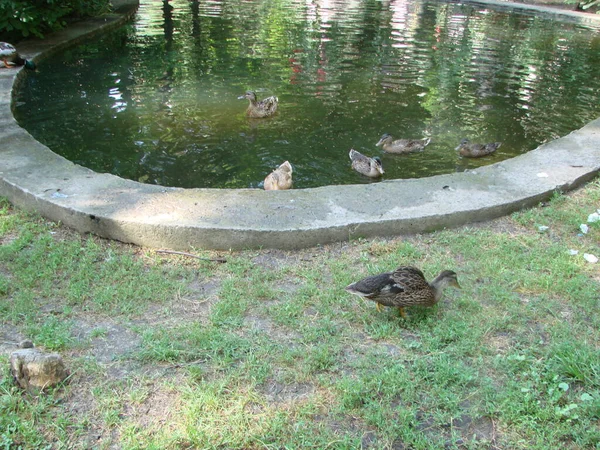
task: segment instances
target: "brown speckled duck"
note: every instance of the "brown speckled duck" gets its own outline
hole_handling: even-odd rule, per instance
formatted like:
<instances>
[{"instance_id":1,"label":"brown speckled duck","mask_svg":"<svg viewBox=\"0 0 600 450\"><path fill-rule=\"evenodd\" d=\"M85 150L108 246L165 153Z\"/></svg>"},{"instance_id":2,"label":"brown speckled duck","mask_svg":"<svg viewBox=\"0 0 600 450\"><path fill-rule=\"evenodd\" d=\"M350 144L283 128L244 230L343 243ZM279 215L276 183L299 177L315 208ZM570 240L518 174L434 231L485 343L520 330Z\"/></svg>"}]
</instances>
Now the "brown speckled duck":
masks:
<instances>
[{"instance_id":1,"label":"brown speckled duck","mask_svg":"<svg viewBox=\"0 0 600 450\"><path fill-rule=\"evenodd\" d=\"M459 145L454 149L459 151L461 156L474 158L481 157L489 155L493 153L501 146L500 142L491 143L483 144L472 143L467 139L462 139Z\"/></svg>"},{"instance_id":2,"label":"brown speckled duck","mask_svg":"<svg viewBox=\"0 0 600 450\"><path fill-rule=\"evenodd\" d=\"M400 154L404 153L421 152L430 142L430 138L422 139L401 139L393 140L392 135L385 133L380 139L376 146L381 146L385 152Z\"/></svg>"},{"instance_id":3,"label":"brown speckled duck","mask_svg":"<svg viewBox=\"0 0 600 450\"><path fill-rule=\"evenodd\" d=\"M292 177L293 169L291 165L287 160L276 169L267 176L264 181L264 190L286 190L292 188Z\"/></svg>"},{"instance_id":4,"label":"brown speckled duck","mask_svg":"<svg viewBox=\"0 0 600 450\"><path fill-rule=\"evenodd\" d=\"M349 156L352 162L352 168L363 175L373 178L377 178L381 176L384 172L381 161L379 157L368 157L353 149L349 150Z\"/></svg>"},{"instance_id":5,"label":"brown speckled duck","mask_svg":"<svg viewBox=\"0 0 600 450\"><path fill-rule=\"evenodd\" d=\"M404 307L419 305L424 306L434 306L441 298L445 287L450 286L460 288L457 279L457 274L449 270L442 271L431 283L427 282L422 271L417 268L409 266L400 266L395 271L368 277L347 286L345 290L351 293L376 302L377 310L381 311L381 306L397 307L401 316L406 317Z\"/></svg>"},{"instance_id":6,"label":"brown speckled duck","mask_svg":"<svg viewBox=\"0 0 600 450\"><path fill-rule=\"evenodd\" d=\"M9 68L12 67L23 66L27 69L31 70L35 70L36 66L34 62L30 60L27 60L21 57L14 46L12 44L5 42L0 42L0 59L3 63L5 67Z\"/></svg>"},{"instance_id":7,"label":"brown speckled duck","mask_svg":"<svg viewBox=\"0 0 600 450\"><path fill-rule=\"evenodd\" d=\"M251 91L248 91L243 95L237 98L239 99L243 99L245 98L249 100L249 104L248 108L246 112L247 116L253 118L263 118L268 117L272 115L276 112L278 105L278 98L275 96L271 96L264 99L260 101L257 101L257 97L255 92Z\"/></svg>"}]
</instances>

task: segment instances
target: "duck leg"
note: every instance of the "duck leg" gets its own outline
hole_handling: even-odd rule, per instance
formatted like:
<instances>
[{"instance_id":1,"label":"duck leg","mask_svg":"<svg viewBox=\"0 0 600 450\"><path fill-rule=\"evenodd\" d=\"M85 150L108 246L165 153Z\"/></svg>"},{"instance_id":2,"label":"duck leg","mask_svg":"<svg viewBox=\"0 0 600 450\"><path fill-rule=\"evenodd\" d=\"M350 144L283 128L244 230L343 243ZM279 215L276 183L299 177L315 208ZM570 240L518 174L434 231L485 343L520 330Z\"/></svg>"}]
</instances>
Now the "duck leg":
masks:
<instances>
[{"instance_id":1,"label":"duck leg","mask_svg":"<svg viewBox=\"0 0 600 450\"><path fill-rule=\"evenodd\" d=\"M10 68L12 65L12 63L9 63L6 58L3 58L2 61L4 65L5 68Z\"/></svg>"},{"instance_id":2,"label":"duck leg","mask_svg":"<svg viewBox=\"0 0 600 450\"><path fill-rule=\"evenodd\" d=\"M382 310L382 305L380 303L376 303L376 308L378 312L381 312Z\"/></svg>"},{"instance_id":3,"label":"duck leg","mask_svg":"<svg viewBox=\"0 0 600 450\"><path fill-rule=\"evenodd\" d=\"M407 316L406 312L405 312L403 307L398 307L398 309L400 317L405 318L407 318Z\"/></svg>"}]
</instances>

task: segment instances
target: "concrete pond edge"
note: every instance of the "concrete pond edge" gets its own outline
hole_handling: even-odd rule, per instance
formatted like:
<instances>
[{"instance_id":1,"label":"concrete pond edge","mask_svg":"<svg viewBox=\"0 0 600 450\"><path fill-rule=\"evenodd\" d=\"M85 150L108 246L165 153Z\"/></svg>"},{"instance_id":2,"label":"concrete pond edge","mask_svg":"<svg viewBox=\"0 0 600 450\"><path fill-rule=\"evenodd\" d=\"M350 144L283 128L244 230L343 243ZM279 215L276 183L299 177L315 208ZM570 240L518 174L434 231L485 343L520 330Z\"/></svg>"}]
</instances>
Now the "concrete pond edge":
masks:
<instances>
[{"instance_id":1,"label":"concrete pond edge","mask_svg":"<svg viewBox=\"0 0 600 450\"><path fill-rule=\"evenodd\" d=\"M257 248L294 249L363 237L392 236L429 231L493 219L536 204L548 198L556 191L568 191L594 178L600 170L600 118L567 135L545 144L523 155L475 170L420 179L392 180L363 185L330 186L282 191L265 191L257 189L183 189L144 184L103 173L97 173L68 161L37 141L18 125L12 114L13 94L24 74L22 70L0 70L0 195L24 210L34 211L51 220L60 222L80 232L152 248L223 250ZM117 13L78 23L41 41L28 41L19 46L19 52L43 65L43 60L61 49L124 24L136 11L130 6ZM577 21L598 23L600 16L509 2L478 1L475 3L494 7L526 9L545 14L567 16Z\"/></svg>"}]
</instances>

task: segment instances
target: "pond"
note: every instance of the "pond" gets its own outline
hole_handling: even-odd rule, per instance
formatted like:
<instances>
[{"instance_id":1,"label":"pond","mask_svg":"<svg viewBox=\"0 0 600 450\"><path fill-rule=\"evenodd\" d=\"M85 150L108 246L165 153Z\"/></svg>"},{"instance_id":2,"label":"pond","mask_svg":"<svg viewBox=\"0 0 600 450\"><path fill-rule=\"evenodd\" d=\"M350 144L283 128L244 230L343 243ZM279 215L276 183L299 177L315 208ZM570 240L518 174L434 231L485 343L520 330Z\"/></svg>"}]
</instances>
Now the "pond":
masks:
<instances>
[{"instance_id":1,"label":"pond","mask_svg":"<svg viewBox=\"0 0 600 450\"><path fill-rule=\"evenodd\" d=\"M516 156L569 132L600 116L600 36L597 29L524 13L510 13L479 5L413 1L364 1L232 0L227 1L145 0L132 23L97 39L63 51L39 63L39 72L28 75L16 95L14 113L20 125L58 154L96 171L162 186L230 188L260 187L265 176L286 159L293 163L295 188L373 182L350 169L349 148L383 159L384 179L414 178L466 170ZM384 132L398 138L431 138L425 151L408 155L388 155L375 145ZM246 118L247 101L237 99L251 88L261 98L275 94L280 100L277 114L267 119ZM462 158L455 149L462 137L481 142L503 142L496 154L480 159Z\"/></svg>"}]
</instances>

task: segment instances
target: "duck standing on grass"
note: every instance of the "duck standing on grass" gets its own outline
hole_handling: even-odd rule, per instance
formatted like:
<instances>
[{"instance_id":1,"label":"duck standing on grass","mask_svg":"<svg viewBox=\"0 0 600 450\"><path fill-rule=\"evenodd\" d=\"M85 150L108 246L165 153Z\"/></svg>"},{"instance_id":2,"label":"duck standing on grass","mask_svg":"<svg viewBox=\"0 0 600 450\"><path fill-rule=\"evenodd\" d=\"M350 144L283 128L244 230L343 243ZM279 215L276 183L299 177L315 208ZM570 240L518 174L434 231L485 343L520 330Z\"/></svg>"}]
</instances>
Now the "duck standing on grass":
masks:
<instances>
[{"instance_id":1,"label":"duck standing on grass","mask_svg":"<svg viewBox=\"0 0 600 450\"><path fill-rule=\"evenodd\" d=\"M390 153L402 154L403 153L410 153L423 151L424 147L430 143L430 138L422 139L401 139L393 140L392 136L386 133L381 137L376 146L381 146L385 152Z\"/></svg>"},{"instance_id":2,"label":"duck standing on grass","mask_svg":"<svg viewBox=\"0 0 600 450\"><path fill-rule=\"evenodd\" d=\"M379 157L368 157L353 149L350 149L349 156L352 162L351 164L353 169L363 175L373 178L377 178L381 176L384 172L381 161Z\"/></svg>"},{"instance_id":3,"label":"duck standing on grass","mask_svg":"<svg viewBox=\"0 0 600 450\"><path fill-rule=\"evenodd\" d=\"M291 165L287 160L265 178L264 183L264 190L286 190L292 188L292 177L293 169Z\"/></svg>"},{"instance_id":4,"label":"duck standing on grass","mask_svg":"<svg viewBox=\"0 0 600 450\"><path fill-rule=\"evenodd\" d=\"M14 67L23 66L27 69L31 70L35 70L36 66L34 62L30 60L27 60L21 57L14 46L12 44L5 42L0 42L0 59L3 63L5 68L10 68Z\"/></svg>"},{"instance_id":5,"label":"duck standing on grass","mask_svg":"<svg viewBox=\"0 0 600 450\"><path fill-rule=\"evenodd\" d=\"M462 139L459 145L454 149L459 151L461 156L474 158L481 157L489 155L493 153L501 146L500 142L491 143L483 144L472 143L467 139Z\"/></svg>"},{"instance_id":6,"label":"duck standing on grass","mask_svg":"<svg viewBox=\"0 0 600 450\"><path fill-rule=\"evenodd\" d=\"M345 290L351 293L376 302L377 311L381 311L381 306L397 307L401 316L406 318L405 307L418 305L423 306L434 306L442 297L444 288L448 286L460 287L457 280L457 274L449 270L442 271L431 283L427 282L422 271L417 268L409 266L400 266L395 271L368 277L347 286Z\"/></svg>"},{"instance_id":7,"label":"duck standing on grass","mask_svg":"<svg viewBox=\"0 0 600 450\"><path fill-rule=\"evenodd\" d=\"M243 95L237 98L239 99L243 99L245 98L249 100L249 104L248 108L246 112L247 116L253 118L263 118L268 117L272 115L276 112L278 105L278 98L275 96L271 96L264 99L260 101L257 101L257 97L255 92L251 91L248 91Z\"/></svg>"}]
</instances>

